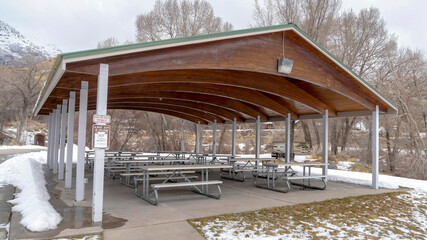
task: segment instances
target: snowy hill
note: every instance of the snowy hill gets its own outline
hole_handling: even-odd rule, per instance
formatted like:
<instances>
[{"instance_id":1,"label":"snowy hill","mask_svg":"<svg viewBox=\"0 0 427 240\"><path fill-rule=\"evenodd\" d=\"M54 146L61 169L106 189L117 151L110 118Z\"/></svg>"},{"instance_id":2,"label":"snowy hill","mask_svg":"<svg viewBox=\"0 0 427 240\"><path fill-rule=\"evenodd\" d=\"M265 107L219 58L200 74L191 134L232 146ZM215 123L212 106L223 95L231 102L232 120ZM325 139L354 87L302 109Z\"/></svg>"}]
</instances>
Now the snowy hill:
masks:
<instances>
[{"instance_id":1,"label":"snowy hill","mask_svg":"<svg viewBox=\"0 0 427 240\"><path fill-rule=\"evenodd\" d=\"M28 50L33 51L47 59L55 57L61 51L57 49L53 46L41 46L34 43L29 40L18 31L14 28L3 21L0 20L0 65L6 65L11 62L18 60L21 54Z\"/></svg>"}]
</instances>

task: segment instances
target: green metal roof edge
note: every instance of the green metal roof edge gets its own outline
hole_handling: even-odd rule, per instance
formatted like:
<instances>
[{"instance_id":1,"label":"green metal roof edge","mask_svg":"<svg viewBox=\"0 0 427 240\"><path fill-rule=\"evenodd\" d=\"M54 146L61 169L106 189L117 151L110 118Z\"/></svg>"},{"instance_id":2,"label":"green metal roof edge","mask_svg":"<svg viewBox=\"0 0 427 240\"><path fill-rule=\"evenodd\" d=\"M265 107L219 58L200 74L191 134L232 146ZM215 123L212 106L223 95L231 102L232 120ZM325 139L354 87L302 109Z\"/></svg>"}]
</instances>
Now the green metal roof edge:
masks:
<instances>
[{"instance_id":1,"label":"green metal roof edge","mask_svg":"<svg viewBox=\"0 0 427 240\"><path fill-rule=\"evenodd\" d=\"M374 87L370 84L367 81L357 74L350 68L331 53L317 42L308 35L297 26L293 24L292 25L297 31L303 35L312 42L318 47L322 49L322 50L336 61L342 66L351 72L357 79L365 84L372 90L378 94L382 97L393 107L397 110L398 108L396 104L392 101L390 100Z\"/></svg>"},{"instance_id":2,"label":"green metal roof edge","mask_svg":"<svg viewBox=\"0 0 427 240\"><path fill-rule=\"evenodd\" d=\"M59 54L65 59L81 57L99 54L120 51L135 49L170 44L186 42L190 41L208 39L222 37L231 36L241 34L252 33L261 31L265 31L284 28L287 27L294 27L294 24L286 24L284 25L278 25L263 27L244 29L225 32L221 32L208 34L204 35L199 35L187 37L171 39L162 40L150 42L138 43L131 44L118 46L86 50Z\"/></svg>"}]
</instances>

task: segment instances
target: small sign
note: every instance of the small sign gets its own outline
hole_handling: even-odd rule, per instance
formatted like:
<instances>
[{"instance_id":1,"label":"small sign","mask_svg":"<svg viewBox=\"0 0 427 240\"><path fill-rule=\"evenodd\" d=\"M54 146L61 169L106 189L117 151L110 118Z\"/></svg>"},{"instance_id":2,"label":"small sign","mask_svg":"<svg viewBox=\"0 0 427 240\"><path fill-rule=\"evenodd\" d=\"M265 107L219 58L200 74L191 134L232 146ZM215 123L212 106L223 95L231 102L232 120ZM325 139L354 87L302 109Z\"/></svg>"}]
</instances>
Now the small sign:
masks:
<instances>
[{"instance_id":1,"label":"small sign","mask_svg":"<svg viewBox=\"0 0 427 240\"><path fill-rule=\"evenodd\" d=\"M102 149L109 149L110 143L110 126L108 125L102 125L94 124L92 128L92 133L93 133L92 137L93 143L93 148Z\"/></svg>"},{"instance_id":2,"label":"small sign","mask_svg":"<svg viewBox=\"0 0 427 240\"><path fill-rule=\"evenodd\" d=\"M104 123L109 124L111 121L111 116L109 115L100 115L96 114L94 115L93 116L93 123Z\"/></svg>"}]
</instances>

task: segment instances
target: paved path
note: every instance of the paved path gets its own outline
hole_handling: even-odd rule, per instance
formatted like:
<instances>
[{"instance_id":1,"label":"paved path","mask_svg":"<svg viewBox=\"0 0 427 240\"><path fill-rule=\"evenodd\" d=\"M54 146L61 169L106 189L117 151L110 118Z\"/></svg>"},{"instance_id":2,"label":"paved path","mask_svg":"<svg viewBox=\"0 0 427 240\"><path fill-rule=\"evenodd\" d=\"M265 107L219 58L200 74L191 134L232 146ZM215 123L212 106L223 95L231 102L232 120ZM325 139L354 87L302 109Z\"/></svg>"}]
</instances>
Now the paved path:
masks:
<instances>
[{"instance_id":1,"label":"paved path","mask_svg":"<svg viewBox=\"0 0 427 240\"><path fill-rule=\"evenodd\" d=\"M9 185L1 187L0 188L0 225L9 223L10 221L11 213L11 209L12 205L6 201L12 200L15 189L13 186ZM6 152L2 155L0 151L0 164L2 163L13 156L16 152L10 151ZM7 235L7 233L6 229L2 228L0 230L0 239L6 239Z\"/></svg>"}]
</instances>

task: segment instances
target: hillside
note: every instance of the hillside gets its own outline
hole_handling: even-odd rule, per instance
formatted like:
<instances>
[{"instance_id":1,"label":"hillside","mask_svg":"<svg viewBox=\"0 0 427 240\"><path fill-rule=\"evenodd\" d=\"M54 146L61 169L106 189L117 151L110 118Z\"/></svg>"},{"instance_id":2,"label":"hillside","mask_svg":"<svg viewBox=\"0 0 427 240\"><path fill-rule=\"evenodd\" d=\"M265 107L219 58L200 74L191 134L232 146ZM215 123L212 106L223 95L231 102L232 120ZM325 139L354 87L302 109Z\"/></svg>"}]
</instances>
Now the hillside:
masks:
<instances>
[{"instance_id":1,"label":"hillside","mask_svg":"<svg viewBox=\"0 0 427 240\"><path fill-rule=\"evenodd\" d=\"M21 34L20 32L5 22L0 19L0 65L2 66L10 64L14 61L18 61L20 57L24 52L28 51L32 51L42 56L47 59L53 58L62 51L50 45L46 46L42 46L34 43Z\"/></svg>"}]
</instances>

